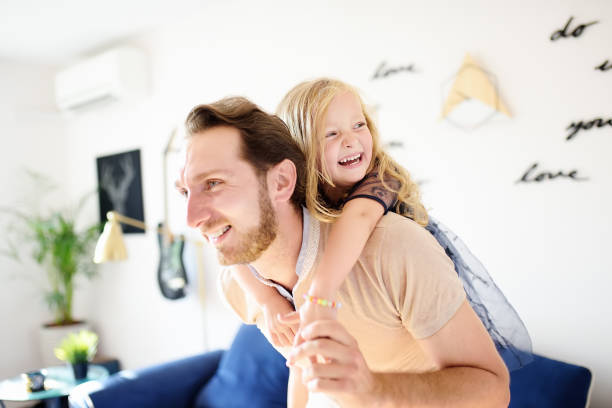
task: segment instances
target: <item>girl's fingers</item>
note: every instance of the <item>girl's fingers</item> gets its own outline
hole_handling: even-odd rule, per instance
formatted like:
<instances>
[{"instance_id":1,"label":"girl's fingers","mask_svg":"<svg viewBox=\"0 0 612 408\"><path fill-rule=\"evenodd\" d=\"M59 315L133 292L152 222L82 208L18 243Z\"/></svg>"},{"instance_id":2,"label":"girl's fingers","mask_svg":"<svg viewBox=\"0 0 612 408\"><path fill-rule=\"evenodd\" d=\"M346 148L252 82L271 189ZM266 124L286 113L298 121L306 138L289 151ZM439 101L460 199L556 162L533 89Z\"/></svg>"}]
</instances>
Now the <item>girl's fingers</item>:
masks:
<instances>
[{"instance_id":1,"label":"girl's fingers","mask_svg":"<svg viewBox=\"0 0 612 408\"><path fill-rule=\"evenodd\" d=\"M291 330L289 330L285 332L285 336L289 339L289 345L292 345L294 341L295 335L293 331L293 330L289 329Z\"/></svg>"},{"instance_id":2,"label":"girl's fingers","mask_svg":"<svg viewBox=\"0 0 612 408\"><path fill-rule=\"evenodd\" d=\"M293 339L293 338L295 334L293 328L290 326L284 325L280 324L282 325L278 329L285 335Z\"/></svg>"},{"instance_id":3,"label":"girl's fingers","mask_svg":"<svg viewBox=\"0 0 612 408\"><path fill-rule=\"evenodd\" d=\"M294 311L283 315L279 313L277 316L278 321L286 325L299 325L300 317L298 312Z\"/></svg>"},{"instance_id":4,"label":"girl's fingers","mask_svg":"<svg viewBox=\"0 0 612 408\"><path fill-rule=\"evenodd\" d=\"M303 337L301 335L301 328L300 330L299 328L294 337L293 346L296 347L302 344L304 341Z\"/></svg>"},{"instance_id":5,"label":"girl's fingers","mask_svg":"<svg viewBox=\"0 0 612 408\"><path fill-rule=\"evenodd\" d=\"M271 333L271 337L272 343L273 345L279 347L281 346L279 340L278 335L275 333Z\"/></svg>"}]
</instances>

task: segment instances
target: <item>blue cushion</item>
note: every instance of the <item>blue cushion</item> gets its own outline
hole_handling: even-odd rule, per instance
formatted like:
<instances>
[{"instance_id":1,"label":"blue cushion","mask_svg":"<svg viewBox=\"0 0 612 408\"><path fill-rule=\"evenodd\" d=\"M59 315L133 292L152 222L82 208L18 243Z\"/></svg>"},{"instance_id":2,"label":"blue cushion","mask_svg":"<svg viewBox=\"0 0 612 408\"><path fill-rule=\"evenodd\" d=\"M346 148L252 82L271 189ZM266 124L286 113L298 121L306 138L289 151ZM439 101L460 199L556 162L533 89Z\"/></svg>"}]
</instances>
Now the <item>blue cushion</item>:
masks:
<instances>
[{"instance_id":1,"label":"blue cushion","mask_svg":"<svg viewBox=\"0 0 612 408\"><path fill-rule=\"evenodd\" d=\"M534 354L533 362L520 369L511 372L511 380L510 384L511 398L509 408L550 408L557 407L572 408L584 408L587 402L592 376L590 369L554 360Z\"/></svg>"},{"instance_id":2,"label":"blue cushion","mask_svg":"<svg viewBox=\"0 0 612 408\"><path fill-rule=\"evenodd\" d=\"M236 407L263 408L286 407L287 401L287 387L289 371L285 364L285 358L272 347L256 326L250 325L243 325L239 330L229 350L224 353L216 373L200 392L196 400L195 408L229 408Z\"/></svg>"},{"instance_id":3,"label":"blue cushion","mask_svg":"<svg viewBox=\"0 0 612 408\"><path fill-rule=\"evenodd\" d=\"M123 408L145 407L150 408L192 408L197 395L203 386L214 374L223 355L223 351L215 351L151 366L135 371L123 371L115 374L100 382L94 381L83 383L73 389L70 395L70 407Z\"/></svg>"}]
</instances>

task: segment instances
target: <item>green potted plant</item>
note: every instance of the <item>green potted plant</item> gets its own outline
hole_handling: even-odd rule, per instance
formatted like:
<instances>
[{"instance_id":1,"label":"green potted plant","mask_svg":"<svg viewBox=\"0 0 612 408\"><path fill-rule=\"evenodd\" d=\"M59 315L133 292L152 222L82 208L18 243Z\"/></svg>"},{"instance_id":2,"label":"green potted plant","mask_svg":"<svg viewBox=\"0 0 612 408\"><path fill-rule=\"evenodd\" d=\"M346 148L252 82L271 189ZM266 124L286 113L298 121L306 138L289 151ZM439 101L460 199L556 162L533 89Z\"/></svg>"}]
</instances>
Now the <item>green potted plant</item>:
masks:
<instances>
[{"instance_id":1,"label":"green potted plant","mask_svg":"<svg viewBox=\"0 0 612 408\"><path fill-rule=\"evenodd\" d=\"M55 357L72 365L75 380L80 380L87 377L88 365L95 355L97 350L98 340L98 336L94 332L87 330L82 330L77 333L70 333L67 337L63 339L58 347L54 349Z\"/></svg>"},{"instance_id":2,"label":"green potted plant","mask_svg":"<svg viewBox=\"0 0 612 408\"><path fill-rule=\"evenodd\" d=\"M8 215L11 222L5 228L6 249L0 251L4 255L23 262L25 252L30 254L32 259L41 266L45 274L46 281L43 285L44 298L53 316L53 321L45 324L40 332L41 350L44 364L52 363L54 359L52 351L55 344L69 332L89 327L73 318L73 299L75 287L75 278L80 274L91 278L97 271L92 261L93 249L100 230L100 223L81 228L77 227L77 217L85 201L90 195L81 199L76 208L68 208L63 210L49 210L45 211L35 210L19 209L3 206L0 211ZM43 195L51 189L47 179L34 173L29 173L40 187ZM35 202L44 202L39 196Z\"/></svg>"}]
</instances>

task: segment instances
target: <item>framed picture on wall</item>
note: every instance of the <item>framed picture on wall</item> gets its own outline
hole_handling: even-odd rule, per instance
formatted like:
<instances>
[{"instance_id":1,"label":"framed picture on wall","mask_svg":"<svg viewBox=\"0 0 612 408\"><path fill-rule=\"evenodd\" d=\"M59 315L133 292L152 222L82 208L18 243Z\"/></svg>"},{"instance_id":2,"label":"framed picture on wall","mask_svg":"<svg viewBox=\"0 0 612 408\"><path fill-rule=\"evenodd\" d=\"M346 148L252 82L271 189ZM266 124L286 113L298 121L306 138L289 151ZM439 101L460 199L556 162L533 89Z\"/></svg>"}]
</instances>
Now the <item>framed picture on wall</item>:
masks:
<instances>
[{"instance_id":1,"label":"framed picture on wall","mask_svg":"<svg viewBox=\"0 0 612 408\"><path fill-rule=\"evenodd\" d=\"M140 149L96 158L99 193L100 220L103 224L106 220L107 212L113 210L121 214L144 222L144 214L142 192ZM144 230L121 223L123 233L144 233Z\"/></svg>"}]
</instances>

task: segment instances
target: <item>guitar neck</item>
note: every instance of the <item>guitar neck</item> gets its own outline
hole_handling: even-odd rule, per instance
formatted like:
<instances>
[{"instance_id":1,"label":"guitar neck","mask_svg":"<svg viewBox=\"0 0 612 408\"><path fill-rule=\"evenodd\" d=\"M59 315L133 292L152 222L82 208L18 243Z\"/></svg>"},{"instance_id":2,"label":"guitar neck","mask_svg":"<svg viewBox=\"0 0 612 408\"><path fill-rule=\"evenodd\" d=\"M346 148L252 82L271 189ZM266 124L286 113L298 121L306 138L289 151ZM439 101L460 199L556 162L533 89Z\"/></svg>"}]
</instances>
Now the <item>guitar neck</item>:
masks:
<instances>
[{"instance_id":1,"label":"guitar neck","mask_svg":"<svg viewBox=\"0 0 612 408\"><path fill-rule=\"evenodd\" d=\"M176 151L176 149L173 149L173 144L175 139L178 132L178 128L174 128L171 133L167 144L164 150L163 155L163 192L164 190L163 199L164 207L163 228L163 232L164 238L167 242L171 242L171 235L169 227L169 221L168 198L168 156L170 152Z\"/></svg>"}]
</instances>

